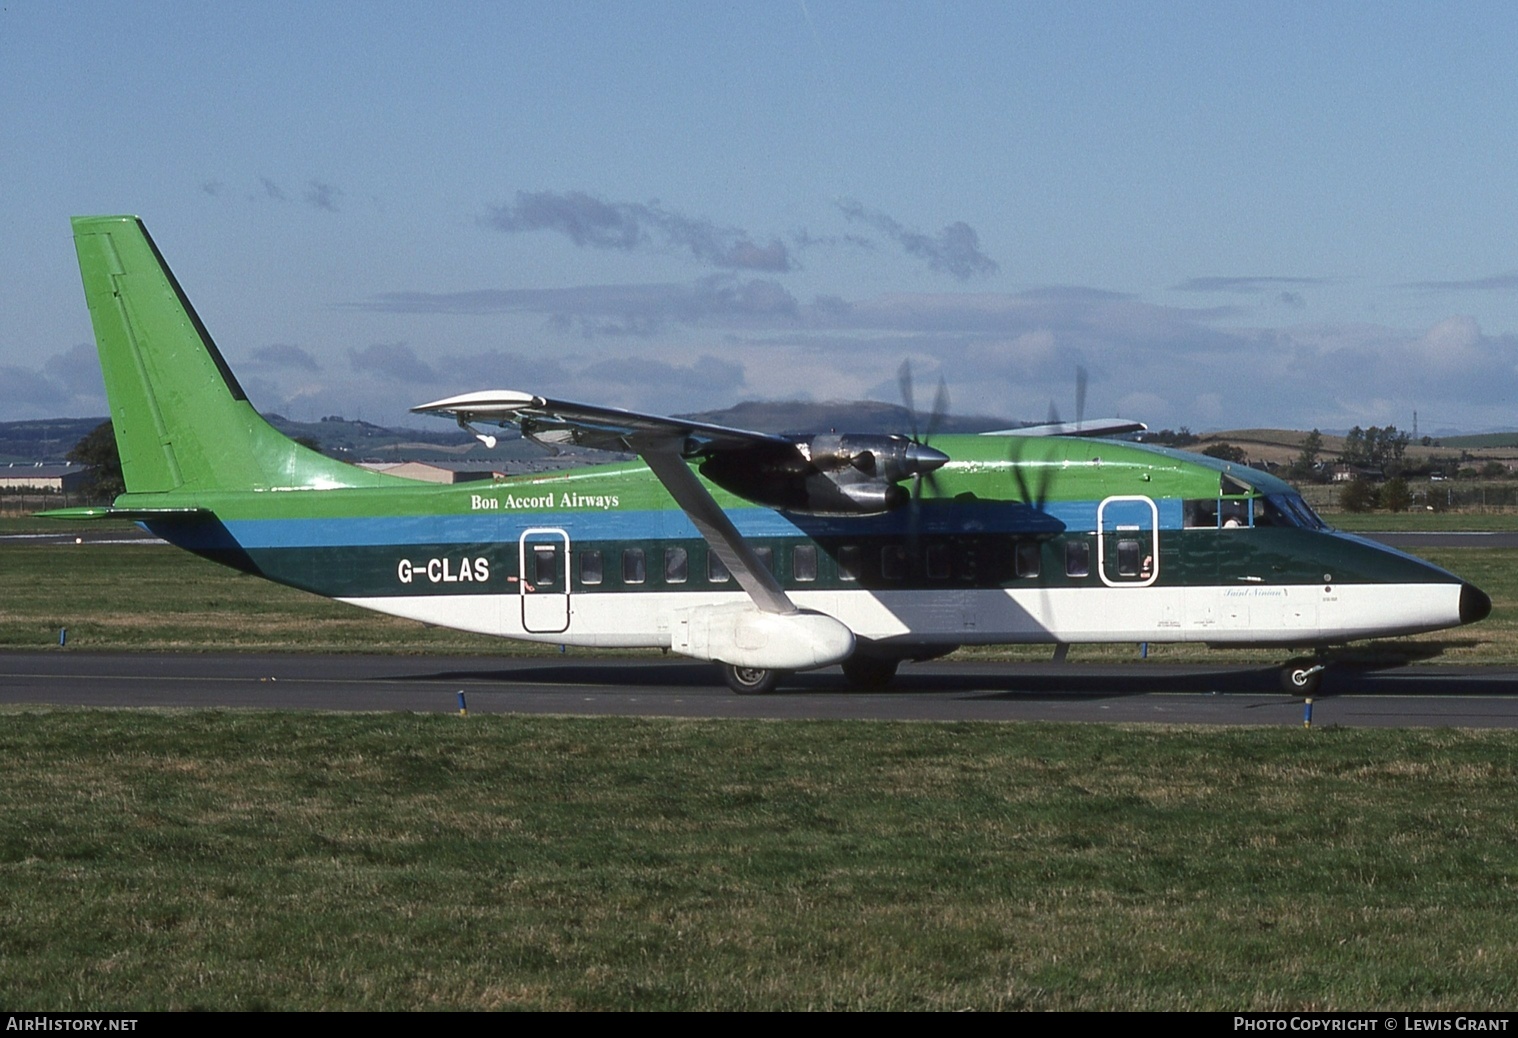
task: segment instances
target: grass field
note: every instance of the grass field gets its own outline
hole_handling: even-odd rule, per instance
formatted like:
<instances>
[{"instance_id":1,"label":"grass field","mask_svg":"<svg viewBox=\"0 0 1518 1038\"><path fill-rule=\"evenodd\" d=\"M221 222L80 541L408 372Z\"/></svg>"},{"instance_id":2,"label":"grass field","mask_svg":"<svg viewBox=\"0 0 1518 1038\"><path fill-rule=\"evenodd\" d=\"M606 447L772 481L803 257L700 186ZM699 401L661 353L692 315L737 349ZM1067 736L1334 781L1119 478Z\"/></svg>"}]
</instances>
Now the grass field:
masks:
<instances>
[{"instance_id":1,"label":"grass field","mask_svg":"<svg viewBox=\"0 0 1518 1038\"><path fill-rule=\"evenodd\" d=\"M1509 1009L1518 1003L1518 797L1518 733L1171 729L1047 725L761 722L140 711L27 711L0 716L0 997L8 1009L711 1009Z\"/></svg>"},{"instance_id":2,"label":"grass field","mask_svg":"<svg viewBox=\"0 0 1518 1038\"><path fill-rule=\"evenodd\" d=\"M1337 513L1324 518L1335 528L1350 532L1383 532L1518 531L1518 513L1495 511L1487 512L1393 512Z\"/></svg>"}]
</instances>

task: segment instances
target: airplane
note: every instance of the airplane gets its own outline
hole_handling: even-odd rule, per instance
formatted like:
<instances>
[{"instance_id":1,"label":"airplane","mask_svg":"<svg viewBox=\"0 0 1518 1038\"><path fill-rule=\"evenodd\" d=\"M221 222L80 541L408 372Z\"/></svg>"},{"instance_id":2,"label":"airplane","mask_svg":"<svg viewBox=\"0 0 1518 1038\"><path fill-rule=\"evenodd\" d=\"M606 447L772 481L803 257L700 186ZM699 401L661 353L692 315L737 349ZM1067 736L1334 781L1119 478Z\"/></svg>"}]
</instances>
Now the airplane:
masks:
<instances>
[{"instance_id":1,"label":"airplane","mask_svg":"<svg viewBox=\"0 0 1518 1038\"><path fill-rule=\"evenodd\" d=\"M1121 420L949 436L878 434L777 435L502 390L468 392L412 409L453 420L490 443L479 425L514 427L538 442L614 450L625 457L607 464L456 485L424 483L344 464L282 436L256 412L142 223L134 216L74 217L73 230L127 488L110 506L61 509L42 514L65 519L127 518L196 555L339 601L436 625L554 645L660 649L719 664L728 687L741 694L769 693L794 672L839 665L853 686L873 689L890 681L903 661L932 659L965 645L1048 644L1059 660L1073 643L1189 643L1302 650L1281 669L1284 689L1310 695L1337 649L1354 640L1438 630L1479 621L1492 609L1486 593L1443 569L1376 543L1330 529L1288 484L1266 473L1201 455L1085 434L1143 428Z\"/></svg>"}]
</instances>

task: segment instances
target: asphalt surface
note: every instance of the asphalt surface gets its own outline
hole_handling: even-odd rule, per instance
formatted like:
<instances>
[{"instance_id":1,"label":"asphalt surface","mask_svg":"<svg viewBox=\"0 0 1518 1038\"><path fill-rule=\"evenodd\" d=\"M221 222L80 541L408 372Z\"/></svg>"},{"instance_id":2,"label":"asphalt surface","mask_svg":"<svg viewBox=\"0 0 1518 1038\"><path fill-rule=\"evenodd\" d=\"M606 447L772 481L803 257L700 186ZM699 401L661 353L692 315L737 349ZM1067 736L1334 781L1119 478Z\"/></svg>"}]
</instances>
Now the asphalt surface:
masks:
<instances>
[{"instance_id":1,"label":"asphalt surface","mask_svg":"<svg viewBox=\"0 0 1518 1038\"><path fill-rule=\"evenodd\" d=\"M1094 665L936 662L904 666L894 685L881 693L852 690L836 669L798 675L775 695L738 697L720 684L714 667L694 661L593 658L424 657L273 654L117 654L58 650L30 653L0 653L0 703L14 705L458 712L460 692L470 714L499 713L699 717L896 719L903 720L1039 720L1302 726L1305 701L1278 692L1276 668L1139 663ZM1312 707L1314 726L1518 727L1518 668L1467 668L1429 665L1371 671L1345 664L1330 669Z\"/></svg>"}]
</instances>

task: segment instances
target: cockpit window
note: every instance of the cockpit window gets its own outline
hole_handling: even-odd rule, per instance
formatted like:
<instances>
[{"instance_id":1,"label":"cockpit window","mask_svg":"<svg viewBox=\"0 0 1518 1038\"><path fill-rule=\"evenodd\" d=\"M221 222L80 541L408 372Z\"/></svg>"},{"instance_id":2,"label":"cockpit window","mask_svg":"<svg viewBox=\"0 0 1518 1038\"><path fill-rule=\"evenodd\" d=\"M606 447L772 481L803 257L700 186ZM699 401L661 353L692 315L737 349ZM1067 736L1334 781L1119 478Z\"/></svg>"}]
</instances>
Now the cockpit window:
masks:
<instances>
[{"instance_id":1,"label":"cockpit window","mask_svg":"<svg viewBox=\"0 0 1518 1038\"><path fill-rule=\"evenodd\" d=\"M1183 503L1184 524L1187 529L1231 529L1252 526L1251 498L1231 497L1229 498L1188 500Z\"/></svg>"},{"instance_id":2,"label":"cockpit window","mask_svg":"<svg viewBox=\"0 0 1518 1038\"><path fill-rule=\"evenodd\" d=\"M1185 501L1183 505L1184 526L1189 529L1215 529L1218 525L1218 499L1198 499Z\"/></svg>"},{"instance_id":3,"label":"cockpit window","mask_svg":"<svg viewBox=\"0 0 1518 1038\"><path fill-rule=\"evenodd\" d=\"M1257 508L1262 508L1262 512L1257 512L1257 525L1288 526L1316 530L1326 529L1327 525L1298 494L1274 494L1258 503Z\"/></svg>"},{"instance_id":4,"label":"cockpit window","mask_svg":"<svg viewBox=\"0 0 1518 1038\"><path fill-rule=\"evenodd\" d=\"M1248 527L1252 525L1251 499L1227 498L1220 501L1219 506L1220 526L1224 529L1232 529Z\"/></svg>"},{"instance_id":5,"label":"cockpit window","mask_svg":"<svg viewBox=\"0 0 1518 1038\"><path fill-rule=\"evenodd\" d=\"M1297 493L1283 493L1260 497L1228 497L1217 499L1188 500L1183 503L1184 526L1189 529L1229 529L1253 527L1284 527L1317 530L1328 529L1327 525Z\"/></svg>"}]
</instances>

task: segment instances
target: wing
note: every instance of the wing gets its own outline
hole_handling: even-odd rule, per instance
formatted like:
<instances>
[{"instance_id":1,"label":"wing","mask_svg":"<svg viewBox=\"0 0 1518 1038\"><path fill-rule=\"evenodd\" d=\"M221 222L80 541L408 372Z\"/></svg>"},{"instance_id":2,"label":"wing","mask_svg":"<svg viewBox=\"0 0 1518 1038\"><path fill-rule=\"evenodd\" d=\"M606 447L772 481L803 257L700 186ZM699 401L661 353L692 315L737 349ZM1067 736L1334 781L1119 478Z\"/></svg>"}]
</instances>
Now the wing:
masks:
<instances>
[{"instance_id":1,"label":"wing","mask_svg":"<svg viewBox=\"0 0 1518 1038\"><path fill-rule=\"evenodd\" d=\"M550 399L519 391L493 390L460 395L417 406L412 412L448 416L472 431L471 423L515 424L532 440L638 453L761 611L780 614L795 613L796 608L686 462L701 458L701 475L738 496L773 508L813 514L876 514L907 503L911 496L899 483L935 470L950 459L941 452L903 436L858 436L831 434L806 437L789 437L600 406Z\"/></svg>"},{"instance_id":2,"label":"wing","mask_svg":"<svg viewBox=\"0 0 1518 1038\"><path fill-rule=\"evenodd\" d=\"M696 422L605 407L548 399L531 394L506 390L469 393L414 407L413 412L451 416L466 428L476 421L518 425L524 435L541 442L577 444L599 449L635 452L643 459L757 607L768 614L787 615L799 612L771 573L744 540L720 506L688 466L685 459L735 452L800 456L795 443L782 437Z\"/></svg>"},{"instance_id":3,"label":"wing","mask_svg":"<svg viewBox=\"0 0 1518 1038\"><path fill-rule=\"evenodd\" d=\"M824 434L808 436L787 436L743 430L691 420L547 398L517 391L495 390L459 395L416 407L412 411L450 416L472 432L472 423L515 424L528 437L547 444L571 443L594 448L637 453L647 460L650 452L700 460L702 476L741 498L781 510L814 515L875 515L906 504L911 496L901 483L931 472L950 460L946 454L901 435Z\"/></svg>"},{"instance_id":4,"label":"wing","mask_svg":"<svg viewBox=\"0 0 1518 1038\"><path fill-rule=\"evenodd\" d=\"M766 448L774 450L795 449L795 441L780 436L737 429L685 419L667 417L595 405L555 400L512 390L492 390L463 394L411 408L413 412L451 416L466 428L473 423L515 424L529 438L549 444L570 443L598 449L642 453L640 445L657 444L662 449L675 449L683 458L710 457L714 452Z\"/></svg>"},{"instance_id":5,"label":"wing","mask_svg":"<svg viewBox=\"0 0 1518 1038\"><path fill-rule=\"evenodd\" d=\"M1036 437L1059 436L1105 437L1147 431L1147 425L1140 422L1114 418L1087 420L1074 423L1058 422L990 431L979 434L987 436L1032 436Z\"/></svg>"}]
</instances>

